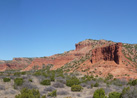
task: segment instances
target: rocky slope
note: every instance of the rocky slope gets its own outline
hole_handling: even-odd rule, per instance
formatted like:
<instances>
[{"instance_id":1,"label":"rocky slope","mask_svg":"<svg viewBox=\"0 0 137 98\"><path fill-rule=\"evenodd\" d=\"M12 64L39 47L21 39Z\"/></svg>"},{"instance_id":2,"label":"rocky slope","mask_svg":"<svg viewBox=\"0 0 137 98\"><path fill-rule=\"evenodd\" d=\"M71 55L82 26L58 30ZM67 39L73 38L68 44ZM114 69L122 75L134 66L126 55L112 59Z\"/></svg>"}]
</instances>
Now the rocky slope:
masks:
<instances>
[{"instance_id":1,"label":"rocky slope","mask_svg":"<svg viewBox=\"0 0 137 98\"><path fill-rule=\"evenodd\" d=\"M0 64L0 71L11 70L20 70L25 68L26 67L31 63L33 59L31 58L13 58L13 60L11 61L1 61Z\"/></svg>"},{"instance_id":2,"label":"rocky slope","mask_svg":"<svg viewBox=\"0 0 137 98\"><path fill-rule=\"evenodd\" d=\"M53 65L52 70L56 69L61 68L66 72L80 72L84 74L92 74L97 75L102 77L106 77L108 74L112 74L114 77L119 78L137 78L136 72L137 60L137 44L128 44L116 43L111 41L101 40L93 40L89 39L78 43L75 45L76 49L71 51L65 52L61 54L57 54L49 57L44 57L31 59L27 58L16 58L11 61L0 61L0 71L2 71L12 69L18 69L22 71L26 71L40 69L49 64L51 64Z\"/></svg>"}]
</instances>

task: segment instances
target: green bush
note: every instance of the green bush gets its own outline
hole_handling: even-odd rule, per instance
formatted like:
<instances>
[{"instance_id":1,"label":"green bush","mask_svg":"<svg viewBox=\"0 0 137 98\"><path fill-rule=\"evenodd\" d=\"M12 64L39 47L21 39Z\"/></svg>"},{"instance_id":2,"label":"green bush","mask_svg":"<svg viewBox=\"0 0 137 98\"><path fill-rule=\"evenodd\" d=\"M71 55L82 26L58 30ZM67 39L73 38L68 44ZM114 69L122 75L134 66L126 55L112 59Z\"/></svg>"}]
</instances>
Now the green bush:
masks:
<instances>
[{"instance_id":1,"label":"green bush","mask_svg":"<svg viewBox=\"0 0 137 98\"><path fill-rule=\"evenodd\" d=\"M107 98L121 98L121 93L117 92L111 92L110 94L109 92L109 97Z\"/></svg>"},{"instance_id":2,"label":"green bush","mask_svg":"<svg viewBox=\"0 0 137 98\"><path fill-rule=\"evenodd\" d=\"M82 82L83 83L89 81L94 78L93 75L89 76L90 75L86 75L80 79L82 79L81 83Z\"/></svg>"},{"instance_id":3,"label":"green bush","mask_svg":"<svg viewBox=\"0 0 137 98\"><path fill-rule=\"evenodd\" d=\"M80 84L80 82L78 78L74 77L70 78L70 79L66 81L66 85L70 87L74 85L76 85Z\"/></svg>"},{"instance_id":4,"label":"green bush","mask_svg":"<svg viewBox=\"0 0 137 98\"><path fill-rule=\"evenodd\" d=\"M137 79L131 81L129 81L128 84L133 86L137 85Z\"/></svg>"},{"instance_id":5,"label":"green bush","mask_svg":"<svg viewBox=\"0 0 137 98\"><path fill-rule=\"evenodd\" d=\"M51 83L51 81L47 79L42 81L41 80L40 84L45 85L50 85Z\"/></svg>"},{"instance_id":6,"label":"green bush","mask_svg":"<svg viewBox=\"0 0 137 98\"><path fill-rule=\"evenodd\" d=\"M40 94L38 90L32 89L32 90L25 88L23 88L20 92L22 93L17 95L16 94L15 98L40 98Z\"/></svg>"},{"instance_id":7,"label":"green bush","mask_svg":"<svg viewBox=\"0 0 137 98\"><path fill-rule=\"evenodd\" d=\"M49 93L48 92L48 96L55 97L57 96L56 91L55 89L54 91L53 91Z\"/></svg>"},{"instance_id":8,"label":"green bush","mask_svg":"<svg viewBox=\"0 0 137 98\"><path fill-rule=\"evenodd\" d=\"M46 95L44 95L40 98L46 98Z\"/></svg>"},{"instance_id":9,"label":"green bush","mask_svg":"<svg viewBox=\"0 0 137 98\"><path fill-rule=\"evenodd\" d=\"M32 79L29 79L29 82L33 82Z\"/></svg>"},{"instance_id":10,"label":"green bush","mask_svg":"<svg viewBox=\"0 0 137 98\"><path fill-rule=\"evenodd\" d=\"M120 95L123 95L127 93L129 90L130 92L130 87L126 87L122 90L122 94Z\"/></svg>"},{"instance_id":11,"label":"green bush","mask_svg":"<svg viewBox=\"0 0 137 98\"><path fill-rule=\"evenodd\" d=\"M91 88L95 87L93 86L95 85L91 84Z\"/></svg>"},{"instance_id":12,"label":"green bush","mask_svg":"<svg viewBox=\"0 0 137 98\"><path fill-rule=\"evenodd\" d=\"M98 87L99 85L100 84L96 82L94 85L94 87Z\"/></svg>"},{"instance_id":13,"label":"green bush","mask_svg":"<svg viewBox=\"0 0 137 98\"><path fill-rule=\"evenodd\" d=\"M10 80L10 78L3 78L4 83L5 82L9 82Z\"/></svg>"},{"instance_id":14,"label":"green bush","mask_svg":"<svg viewBox=\"0 0 137 98\"><path fill-rule=\"evenodd\" d=\"M22 75L25 75L27 73L25 72L21 72Z\"/></svg>"},{"instance_id":15,"label":"green bush","mask_svg":"<svg viewBox=\"0 0 137 98\"><path fill-rule=\"evenodd\" d=\"M109 73L108 72L108 77L107 75L106 79L109 80L113 79L113 75Z\"/></svg>"},{"instance_id":16,"label":"green bush","mask_svg":"<svg viewBox=\"0 0 137 98\"><path fill-rule=\"evenodd\" d=\"M132 88L126 87L128 88L124 88L121 95L121 98L137 98L137 88L135 87L130 87Z\"/></svg>"},{"instance_id":17,"label":"green bush","mask_svg":"<svg viewBox=\"0 0 137 98\"><path fill-rule=\"evenodd\" d=\"M93 98L105 98L105 92L103 88L99 88L101 89L97 89L94 93L93 96Z\"/></svg>"},{"instance_id":18,"label":"green bush","mask_svg":"<svg viewBox=\"0 0 137 98\"><path fill-rule=\"evenodd\" d=\"M37 71L32 75L39 76L43 74L39 71Z\"/></svg>"},{"instance_id":19,"label":"green bush","mask_svg":"<svg viewBox=\"0 0 137 98\"><path fill-rule=\"evenodd\" d=\"M20 76L22 74L20 72L16 72L15 71L14 76Z\"/></svg>"},{"instance_id":20,"label":"green bush","mask_svg":"<svg viewBox=\"0 0 137 98\"><path fill-rule=\"evenodd\" d=\"M53 74L51 77L50 75L50 80L53 81L55 81L55 76Z\"/></svg>"},{"instance_id":21,"label":"green bush","mask_svg":"<svg viewBox=\"0 0 137 98\"><path fill-rule=\"evenodd\" d=\"M14 79L14 84L18 86L19 86L23 84L23 79L21 78L18 78Z\"/></svg>"},{"instance_id":22,"label":"green bush","mask_svg":"<svg viewBox=\"0 0 137 98\"><path fill-rule=\"evenodd\" d=\"M75 91L73 92L77 91L81 91L82 89L83 88L79 85L75 85L71 86L71 91Z\"/></svg>"}]
</instances>

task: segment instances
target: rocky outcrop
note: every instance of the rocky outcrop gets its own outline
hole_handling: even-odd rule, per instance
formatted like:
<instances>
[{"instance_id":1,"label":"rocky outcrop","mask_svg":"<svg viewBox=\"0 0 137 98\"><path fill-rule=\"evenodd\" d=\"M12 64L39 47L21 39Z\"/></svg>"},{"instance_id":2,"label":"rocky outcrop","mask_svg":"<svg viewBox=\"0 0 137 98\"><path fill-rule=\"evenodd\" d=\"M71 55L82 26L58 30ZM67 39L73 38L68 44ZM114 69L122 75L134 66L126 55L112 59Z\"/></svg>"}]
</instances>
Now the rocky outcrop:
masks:
<instances>
[{"instance_id":1,"label":"rocky outcrop","mask_svg":"<svg viewBox=\"0 0 137 98\"><path fill-rule=\"evenodd\" d=\"M4 61L2 62L1 60L0 67L0 71L11 70L11 69L14 70L18 70L23 69L29 65L32 61L34 59L30 58L13 58L13 60L8 61Z\"/></svg>"},{"instance_id":2,"label":"rocky outcrop","mask_svg":"<svg viewBox=\"0 0 137 98\"><path fill-rule=\"evenodd\" d=\"M77 51L78 51L85 47L91 47L93 45L90 43L86 43L84 44L75 44L76 50Z\"/></svg>"},{"instance_id":3,"label":"rocky outcrop","mask_svg":"<svg viewBox=\"0 0 137 98\"><path fill-rule=\"evenodd\" d=\"M114 61L118 64L122 63L121 62L121 60L122 50L121 52L122 48L122 43L118 43L104 47L100 47L92 50L92 55L91 62L94 63L95 63L101 60L110 61Z\"/></svg>"}]
</instances>

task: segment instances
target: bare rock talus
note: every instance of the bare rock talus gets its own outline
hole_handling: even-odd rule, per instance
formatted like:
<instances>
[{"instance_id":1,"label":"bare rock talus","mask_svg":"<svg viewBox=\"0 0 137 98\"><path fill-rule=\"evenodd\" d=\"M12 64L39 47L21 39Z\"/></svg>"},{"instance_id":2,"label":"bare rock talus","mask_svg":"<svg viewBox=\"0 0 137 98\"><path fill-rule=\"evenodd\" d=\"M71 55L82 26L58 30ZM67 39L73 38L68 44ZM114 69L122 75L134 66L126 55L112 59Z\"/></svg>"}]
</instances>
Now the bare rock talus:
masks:
<instances>
[{"instance_id":1,"label":"bare rock talus","mask_svg":"<svg viewBox=\"0 0 137 98\"><path fill-rule=\"evenodd\" d=\"M122 50L121 52L122 48L122 43L118 43L104 47L100 47L92 50L92 58L91 59L92 63L95 63L101 60L110 61L114 61L118 64L122 63L121 62L121 60Z\"/></svg>"}]
</instances>

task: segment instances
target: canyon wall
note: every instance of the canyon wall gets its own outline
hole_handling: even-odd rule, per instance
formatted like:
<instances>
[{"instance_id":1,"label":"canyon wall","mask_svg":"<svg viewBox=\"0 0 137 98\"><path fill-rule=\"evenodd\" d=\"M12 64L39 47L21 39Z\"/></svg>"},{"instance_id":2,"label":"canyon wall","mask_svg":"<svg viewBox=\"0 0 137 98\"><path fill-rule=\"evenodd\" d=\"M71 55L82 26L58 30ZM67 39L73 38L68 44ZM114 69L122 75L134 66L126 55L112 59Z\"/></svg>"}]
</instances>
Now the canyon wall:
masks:
<instances>
[{"instance_id":1,"label":"canyon wall","mask_svg":"<svg viewBox=\"0 0 137 98\"><path fill-rule=\"evenodd\" d=\"M104 47L99 47L95 49L92 50L92 58L91 59L92 63L95 63L101 60L110 61L114 61L118 64L122 63L121 62L122 48L122 43L118 43Z\"/></svg>"}]
</instances>

